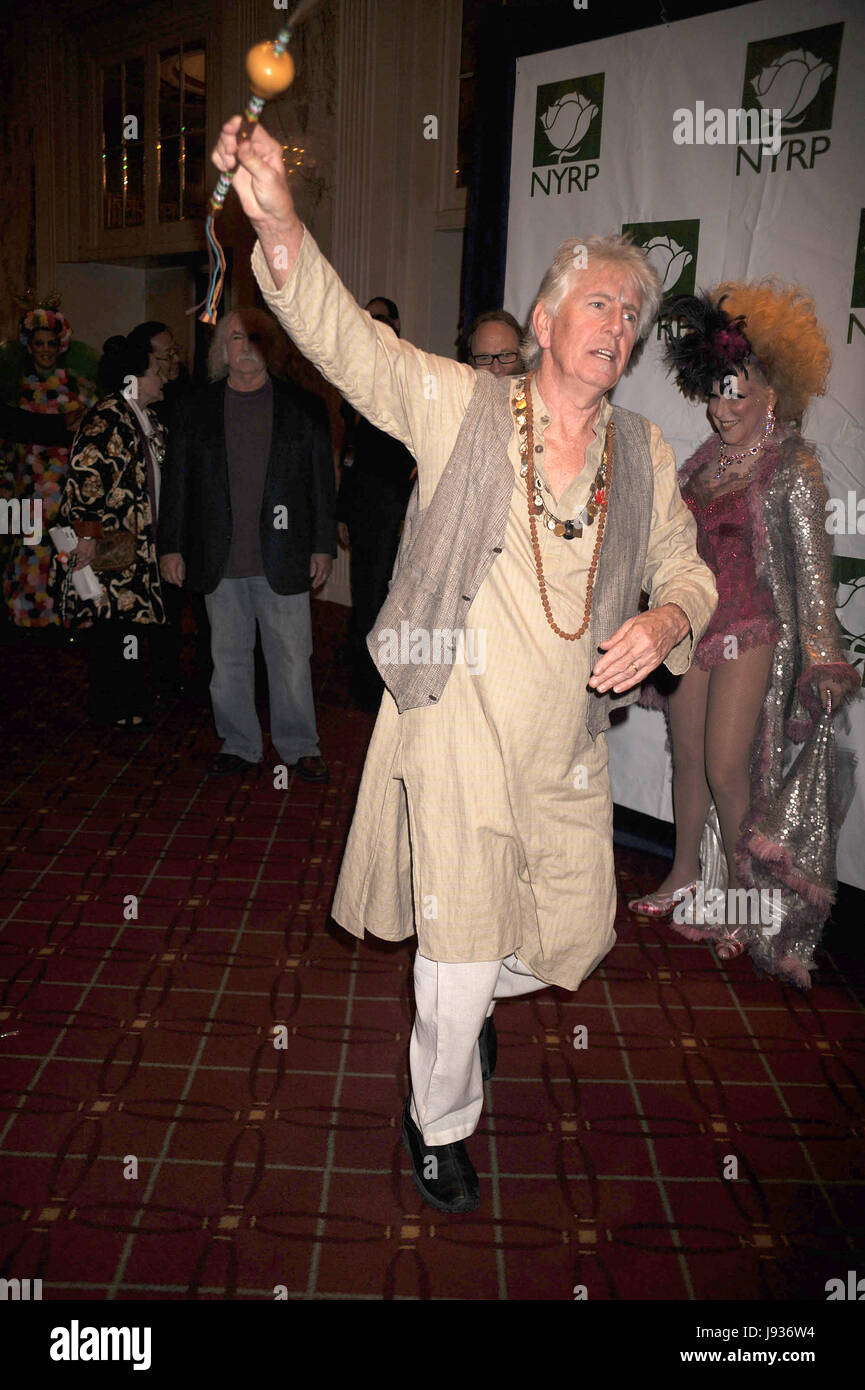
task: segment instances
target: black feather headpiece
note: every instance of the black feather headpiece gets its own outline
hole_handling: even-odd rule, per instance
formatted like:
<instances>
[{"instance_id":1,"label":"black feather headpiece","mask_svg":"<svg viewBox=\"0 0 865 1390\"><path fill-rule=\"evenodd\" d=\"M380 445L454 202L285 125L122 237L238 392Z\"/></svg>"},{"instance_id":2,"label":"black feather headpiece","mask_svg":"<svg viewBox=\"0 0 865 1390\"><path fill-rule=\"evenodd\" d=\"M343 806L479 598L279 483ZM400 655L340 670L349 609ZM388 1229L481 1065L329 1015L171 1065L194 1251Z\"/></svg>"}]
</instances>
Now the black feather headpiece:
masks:
<instances>
[{"instance_id":1,"label":"black feather headpiece","mask_svg":"<svg viewBox=\"0 0 865 1390\"><path fill-rule=\"evenodd\" d=\"M671 301L664 311L667 340L664 356L668 369L674 373L679 388L688 399L708 397L714 381L720 381L730 373L746 372L753 351L744 331L745 320L743 316L733 319L706 292L693 296L682 296ZM683 328L677 337L673 335L669 320L677 319Z\"/></svg>"}]
</instances>

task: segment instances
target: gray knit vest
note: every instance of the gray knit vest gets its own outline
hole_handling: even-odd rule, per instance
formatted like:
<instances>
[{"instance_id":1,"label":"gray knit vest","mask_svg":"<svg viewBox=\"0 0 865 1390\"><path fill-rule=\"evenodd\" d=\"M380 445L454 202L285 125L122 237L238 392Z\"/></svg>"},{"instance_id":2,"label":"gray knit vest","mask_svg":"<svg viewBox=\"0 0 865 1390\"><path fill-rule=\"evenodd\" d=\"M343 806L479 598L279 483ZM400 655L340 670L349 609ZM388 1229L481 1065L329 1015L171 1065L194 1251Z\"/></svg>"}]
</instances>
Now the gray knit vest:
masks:
<instances>
[{"instance_id":1,"label":"gray knit vest","mask_svg":"<svg viewBox=\"0 0 865 1390\"><path fill-rule=\"evenodd\" d=\"M368 649L400 711L427 706L440 698L453 666L447 659L425 663L407 660L404 641L395 662L383 634L450 632L455 638L463 630L470 605L504 545L515 475L507 451L514 426L509 397L511 381L480 372L453 450L427 509L419 510L417 487L412 495L387 599L367 640ZM653 497L653 471L648 420L614 405L612 414L615 430L612 477L605 530L594 587L590 628L581 640L590 642L595 661L600 655L597 643L608 638L628 618L637 614L649 537ZM599 695L587 687L587 729L593 738L610 726L610 710L636 701L640 687L623 693ZM547 622L538 596L538 622Z\"/></svg>"}]
</instances>

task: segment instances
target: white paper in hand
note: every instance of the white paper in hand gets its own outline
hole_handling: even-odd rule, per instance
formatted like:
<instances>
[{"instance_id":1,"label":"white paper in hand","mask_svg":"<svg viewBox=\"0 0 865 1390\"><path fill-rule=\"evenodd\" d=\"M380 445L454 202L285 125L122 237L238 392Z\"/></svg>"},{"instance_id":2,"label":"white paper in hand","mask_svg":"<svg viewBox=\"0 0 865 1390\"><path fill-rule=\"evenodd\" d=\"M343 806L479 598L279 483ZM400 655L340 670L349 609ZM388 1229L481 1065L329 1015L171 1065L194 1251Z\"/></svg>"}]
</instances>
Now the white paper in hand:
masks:
<instances>
[{"instance_id":1,"label":"white paper in hand","mask_svg":"<svg viewBox=\"0 0 865 1390\"><path fill-rule=\"evenodd\" d=\"M80 598L87 599L99 599L103 591L103 587L96 574L89 564L73 572L72 584ZM73 528L59 525L49 528L49 535L56 549L71 556L78 546L78 537Z\"/></svg>"}]
</instances>

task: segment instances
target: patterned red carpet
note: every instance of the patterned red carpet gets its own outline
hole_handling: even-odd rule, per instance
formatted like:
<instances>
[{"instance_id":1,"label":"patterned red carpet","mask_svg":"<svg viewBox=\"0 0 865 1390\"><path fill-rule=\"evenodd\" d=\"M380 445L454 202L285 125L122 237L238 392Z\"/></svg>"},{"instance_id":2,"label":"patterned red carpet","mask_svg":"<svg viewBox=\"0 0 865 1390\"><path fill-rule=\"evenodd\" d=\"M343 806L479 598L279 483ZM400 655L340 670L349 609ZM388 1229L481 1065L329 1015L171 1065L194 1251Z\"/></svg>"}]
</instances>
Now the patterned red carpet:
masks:
<instances>
[{"instance_id":1,"label":"patterned red carpet","mask_svg":"<svg viewBox=\"0 0 865 1390\"><path fill-rule=\"evenodd\" d=\"M271 759L246 781L203 776L218 745L207 708L177 699L152 729L138 735L92 731L83 720L84 665L79 655L18 646L4 651L5 735L0 801L3 880L0 1137L0 1275L42 1278L44 1299L273 1299L280 1285L290 1299L474 1299L598 1300L825 1299L825 1282L863 1264L864 970L840 927L830 937L810 996L758 979L746 958L720 966L708 950L619 912L619 944L576 997L556 990L498 1009L499 1064L471 1150L485 1196L478 1213L451 1219L420 1203L399 1138L411 1013L411 948L359 943L329 922L328 910L372 722L348 704L346 671L334 660L346 610L317 602L315 677L322 748L332 770L330 787L275 789ZM621 892L656 885L664 862L634 850L616 851Z\"/></svg>"}]
</instances>

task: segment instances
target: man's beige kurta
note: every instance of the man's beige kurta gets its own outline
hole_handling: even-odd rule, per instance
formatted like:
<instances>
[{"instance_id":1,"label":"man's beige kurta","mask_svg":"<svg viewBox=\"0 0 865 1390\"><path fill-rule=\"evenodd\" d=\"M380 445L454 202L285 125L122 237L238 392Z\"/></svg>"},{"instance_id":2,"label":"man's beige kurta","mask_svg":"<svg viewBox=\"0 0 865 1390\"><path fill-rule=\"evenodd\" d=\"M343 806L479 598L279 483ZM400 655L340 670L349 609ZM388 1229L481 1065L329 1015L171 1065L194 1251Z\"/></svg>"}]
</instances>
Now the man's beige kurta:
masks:
<instances>
[{"instance_id":1,"label":"man's beige kurta","mask_svg":"<svg viewBox=\"0 0 865 1390\"><path fill-rule=\"evenodd\" d=\"M433 960L468 963L515 954L541 979L574 990L614 943L615 890L606 737L591 738L586 729L587 683L595 657L586 639L567 643L549 628L539 599L515 426L508 451L515 478L505 545L467 612L464 648L437 703L400 713L386 690L372 737L332 913L348 931L398 940L417 932L421 954ZM414 349L358 307L307 233L296 264L283 289L276 291L259 245L252 262L266 301L305 354L373 424L401 439L417 460L421 510L427 506L456 440L476 380L472 368ZM696 556L694 522L679 498L673 453L652 425L650 444L655 481L652 524L644 580L653 607L674 601L682 607L698 640L714 609L714 587ZM582 624L595 528L569 542L540 527L538 531L551 610L559 626L573 632ZM547 504L560 517L577 516L587 500L600 458L610 405L604 400L583 471L557 500L548 493ZM544 479L543 439L550 417L533 385L535 468ZM666 664L676 674L688 668L693 639L691 634L670 653Z\"/></svg>"}]
</instances>

